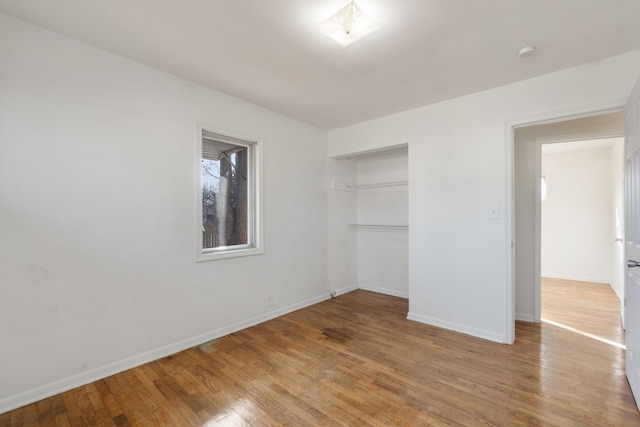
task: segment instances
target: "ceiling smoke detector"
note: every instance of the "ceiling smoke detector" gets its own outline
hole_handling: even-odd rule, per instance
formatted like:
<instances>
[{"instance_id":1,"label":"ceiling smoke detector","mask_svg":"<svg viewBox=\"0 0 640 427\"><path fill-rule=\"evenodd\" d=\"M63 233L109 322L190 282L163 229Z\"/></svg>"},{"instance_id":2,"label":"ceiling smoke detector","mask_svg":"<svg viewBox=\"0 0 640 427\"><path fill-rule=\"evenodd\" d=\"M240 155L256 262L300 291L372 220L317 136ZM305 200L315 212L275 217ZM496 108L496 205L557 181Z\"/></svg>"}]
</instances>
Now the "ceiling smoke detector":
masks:
<instances>
[{"instance_id":1,"label":"ceiling smoke detector","mask_svg":"<svg viewBox=\"0 0 640 427\"><path fill-rule=\"evenodd\" d=\"M523 58L531 56L536 50L534 46L527 46L522 48L521 48L518 53L519 58Z\"/></svg>"}]
</instances>

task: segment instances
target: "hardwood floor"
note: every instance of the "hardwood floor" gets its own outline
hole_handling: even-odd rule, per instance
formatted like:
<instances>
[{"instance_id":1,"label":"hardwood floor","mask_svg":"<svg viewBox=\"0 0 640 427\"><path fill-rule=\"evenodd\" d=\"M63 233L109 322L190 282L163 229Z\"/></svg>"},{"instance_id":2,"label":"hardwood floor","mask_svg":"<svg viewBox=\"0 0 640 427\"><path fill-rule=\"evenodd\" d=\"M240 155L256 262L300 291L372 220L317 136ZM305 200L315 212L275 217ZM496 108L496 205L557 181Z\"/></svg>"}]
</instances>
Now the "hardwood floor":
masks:
<instances>
[{"instance_id":1,"label":"hardwood floor","mask_svg":"<svg viewBox=\"0 0 640 427\"><path fill-rule=\"evenodd\" d=\"M541 281L542 289L542 318L550 321L565 325L591 335L623 345L625 341L620 315L620 302L609 284L574 281L543 277Z\"/></svg>"},{"instance_id":2,"label":"hardwood floor","mask_svg":"<svg viewBox=\"0 0 640 427\"><path fill-rule=\"evenodd\" d=\"M617 347L547 323L538 324L518 323L516 344L512 346L493 343L406 320L407 300L364 291L355 291L336 298L65 393L0 416L0 426L46 425L175 426L255 425L260 426L368 425L415 426L535 426L640 426L639 416L624 374L624 351ZM548 302L545 315L569 316L570 304L559 304L557 313Z\"/></svg>"}]
</instances>

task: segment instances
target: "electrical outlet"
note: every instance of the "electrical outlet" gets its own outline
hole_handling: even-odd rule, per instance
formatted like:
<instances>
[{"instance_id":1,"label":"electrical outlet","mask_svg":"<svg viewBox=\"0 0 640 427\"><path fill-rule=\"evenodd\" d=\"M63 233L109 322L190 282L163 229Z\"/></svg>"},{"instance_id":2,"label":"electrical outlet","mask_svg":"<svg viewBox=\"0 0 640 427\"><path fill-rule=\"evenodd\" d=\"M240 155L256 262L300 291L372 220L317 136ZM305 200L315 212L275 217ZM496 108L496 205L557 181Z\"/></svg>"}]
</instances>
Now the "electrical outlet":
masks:
<instances>
[{"instance_id":1,"label":"electrical outlet","mask_svg":"<svg viewBox=\"0 0 640 427\"><path fill-rule=\"evenodd\" d=\"M273 305L273 297L272 295L268 295L267 298L267 307L272 307Z\"/></svg>"}]
</instances>

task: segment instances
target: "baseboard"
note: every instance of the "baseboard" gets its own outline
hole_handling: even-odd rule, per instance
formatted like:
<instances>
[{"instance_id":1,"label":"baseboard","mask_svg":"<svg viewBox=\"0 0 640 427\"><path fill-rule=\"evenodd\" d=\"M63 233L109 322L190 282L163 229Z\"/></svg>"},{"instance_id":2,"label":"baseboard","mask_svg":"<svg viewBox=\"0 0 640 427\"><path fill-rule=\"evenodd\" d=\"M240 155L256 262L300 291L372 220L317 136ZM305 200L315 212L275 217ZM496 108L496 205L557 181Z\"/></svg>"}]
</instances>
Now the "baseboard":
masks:
<instances>
[{"instance_id":1,"label":"baseboard","mask_svg":"<svg viewBox=\"0 0 640 427\"><path fill-rule=\"evenodd\" d=\"M333 290L336 292L336 296L348 293L358 289L357 283L349 286Z\"/></svg>"},{"instance_id":2,"label":"baseboard","mask_svg":"<svg viewBox=\"0 0 640 427\"><path fill-rule=\"evenodd\" d=\"M619 292L622 292L614 287L615 286L610 285L611 288L614 292L619 300L621 304L624 304L624 298L622 294Z\"/></svg>"},{"instance_id":3,"label":"baseboard","mask_svg":"<svg viewBox=\"0 0 640 427\"><path fill-rule=\"evenodd\" d=\"M544 278L556 279L576 281L593 283L604 284L608 284L611 282L605 279L596 278L585 276L564 275L558 274L542 274L541 277Z\"/></svg>"},{"instance_id":4,"label":"baseboard","mask_svg":"<svg viewBox=\"0 0 640 427\"><path fill-rule=\"evenodd\" d=\"M526 313L515 313L515 320L520 321L528 322L531 323L535 323L535 319L533 315Z\"/></svg>"},{"instance_id":5,"label":"baseboard","mask_svg":"<svg viewBox=\"0 0 640 427\"><path fill-rule=\"evenodd\" d=\"M102 366L88 371L19 393L15 395L0 399L0 414L41 400L90 383L173 354L258 324L329 299L330 295L328 293L323 295L281 308L250 319L227 326L202 334L165 346L125 359Z\"/></svg>"},{"instance_id":6,"label":"baseboard","mask_svg":"<svg viewBox=\"0 0 640 427\"><path fill-rule=\"evenodd\" d=\"M500 343L506 343L506 337L502 334L496 333L492 331L484 330L444 320L409 312L407 316L407 319L453 331L488 340Z\"/></svg>"},{"instance_id":7,"label":"baseboard","mask_svg":"<svg viewBox=\"0 0 640 427\"><path fill-rule=\"evenodd\" d=\"M364 284L359 284L357 288L364 290L383 294L403 298L408 300L408 292L398 291L393 289L371 286Z\"/></svg>"}]
</instances>

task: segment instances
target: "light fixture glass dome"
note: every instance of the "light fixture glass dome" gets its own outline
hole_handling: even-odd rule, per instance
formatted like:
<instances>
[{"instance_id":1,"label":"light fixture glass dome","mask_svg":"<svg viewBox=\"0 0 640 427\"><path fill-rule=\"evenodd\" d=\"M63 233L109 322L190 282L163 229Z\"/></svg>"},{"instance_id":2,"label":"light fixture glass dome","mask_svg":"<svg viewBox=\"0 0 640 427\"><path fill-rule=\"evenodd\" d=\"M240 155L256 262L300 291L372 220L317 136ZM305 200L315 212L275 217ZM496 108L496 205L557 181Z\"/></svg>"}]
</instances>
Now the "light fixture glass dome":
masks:
<instances>
[{"instance_id":1,"label":"light fixture glass dome","mask_svg":"<svg viewBox=\"0 0 640 427\"><path fill-rule=\"evenodd\" d=\"M376 23L366 16L353 0L349 4L334 14L317 25L318 29L342 46L346 46L380 28Z\"/></svg>"}]
</instances>

